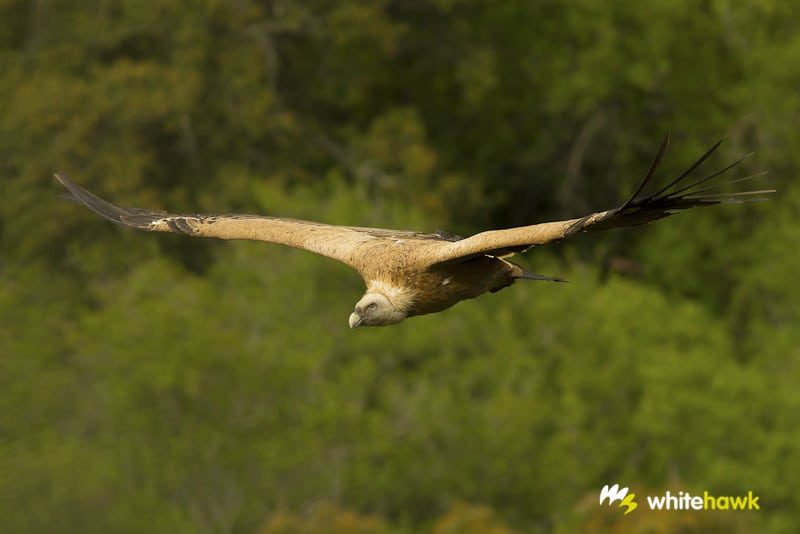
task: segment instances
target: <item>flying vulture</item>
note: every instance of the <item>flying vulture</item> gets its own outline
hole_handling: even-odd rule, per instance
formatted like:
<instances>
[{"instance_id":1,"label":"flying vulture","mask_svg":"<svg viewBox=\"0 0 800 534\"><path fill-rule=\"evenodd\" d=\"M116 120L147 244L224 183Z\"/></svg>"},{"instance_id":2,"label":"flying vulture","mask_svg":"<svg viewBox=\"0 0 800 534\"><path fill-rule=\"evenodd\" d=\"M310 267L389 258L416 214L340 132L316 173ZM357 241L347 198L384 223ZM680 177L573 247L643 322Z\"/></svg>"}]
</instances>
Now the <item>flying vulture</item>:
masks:
<instances>
[{"instance_id":1,"label":"flying vulture","mask_svg":"<svg viewBox=\"0 0 800 534\"><path fill-rule=\"evenodd\" d=\"M105 201L80 187L62 174L55 174L56 179L68 190L67 197L83 205L112 222L142 230L179 233L195 237L257 240L297 247L341 261L357 271L367 286L366 292L355 305L348 322L350 327L391 325L413 316L440 312L463 300L498 291L513 284L517 279L563 281L527 272L506 258L535 246L552 243L572 236L580 232L643 224L672 215L675 211L700 206L744 201L748 196L775 192L770 190L721 193L718 185L708 184L743 160L738 161L708 176L686 183L688 178L722 143L717 143L684 173L653 193L643 193L669 144L667 137L641 183L627 201L619 207L578 218L506 229L485 231L465 238L439 231L433 233L332 225L288 218L234 214L208 215L179 215L139 208L122 208ZM728 183L743 181L752 177L746 177Z\"/></svg>"}]
</instances>

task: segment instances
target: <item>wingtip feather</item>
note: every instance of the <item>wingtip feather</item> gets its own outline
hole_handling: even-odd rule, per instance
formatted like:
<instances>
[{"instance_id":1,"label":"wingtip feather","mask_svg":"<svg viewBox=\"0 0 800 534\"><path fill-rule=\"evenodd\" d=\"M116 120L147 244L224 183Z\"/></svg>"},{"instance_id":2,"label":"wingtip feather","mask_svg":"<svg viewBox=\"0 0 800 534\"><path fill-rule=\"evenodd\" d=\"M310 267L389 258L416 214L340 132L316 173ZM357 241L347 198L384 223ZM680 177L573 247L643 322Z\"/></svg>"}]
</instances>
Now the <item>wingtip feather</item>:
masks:
<instances>
[{"instance_id":1,"label":"wingtip feather","mask_svg":"<svg viewBox=\"0 0 800 534\"><path fill-rule=\"evenodd\" d=\"M80 203L95 213L117 224L125 224L123 217L128 213L123 209L110 203L91 193L78 185L62 173L58 172L54 174L55 179L67 190L66 197L70 200Z\"/></svg>"}]
</instances>

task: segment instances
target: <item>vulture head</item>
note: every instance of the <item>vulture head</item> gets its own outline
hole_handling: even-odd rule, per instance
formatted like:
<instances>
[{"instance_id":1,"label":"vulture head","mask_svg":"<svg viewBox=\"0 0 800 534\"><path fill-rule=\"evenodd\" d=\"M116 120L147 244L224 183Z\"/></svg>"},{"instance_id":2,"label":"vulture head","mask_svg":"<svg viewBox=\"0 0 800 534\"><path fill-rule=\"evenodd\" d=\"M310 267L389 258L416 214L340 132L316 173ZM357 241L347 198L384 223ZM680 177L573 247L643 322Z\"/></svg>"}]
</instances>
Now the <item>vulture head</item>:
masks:
<instances>
[{"instance_id":1,"label":"vulture head","mask_svg":"<svg viewBox=\"0 0 800 534\"><path fill-rule=\"evenodd\" d=\"M383 326L398 323L407 317L407 311L397 308L384 294L376 292L367 292L356 304L354 310L350 315L348 320L350 328L354 329L360 326Z\"/></svg>"}]
</instances>

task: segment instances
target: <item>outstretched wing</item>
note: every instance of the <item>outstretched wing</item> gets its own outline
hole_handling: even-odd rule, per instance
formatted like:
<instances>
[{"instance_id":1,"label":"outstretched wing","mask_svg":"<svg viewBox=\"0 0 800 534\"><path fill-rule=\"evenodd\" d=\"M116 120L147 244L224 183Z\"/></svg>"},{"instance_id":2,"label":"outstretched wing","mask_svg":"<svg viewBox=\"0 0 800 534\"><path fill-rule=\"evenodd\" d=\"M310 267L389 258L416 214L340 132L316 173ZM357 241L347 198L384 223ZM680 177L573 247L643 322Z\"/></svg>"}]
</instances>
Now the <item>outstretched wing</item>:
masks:
<instances>
[{"instance_id":1,"label":"outstretched wing","mask_svg":"<svg viewBox=\"0 0 800 534\"><path fill-rule=\"evenodd\" d=\"M724 193L719 191L721 184L707 185L712 181L739 164L741 159L710 175L686 184L686 180L720 145L722 141L716 143L686 171L665 186L650 194L644 196L643 191L650 181L669 144L669 135L662 142L658 153L640 185L626 202L620 207L579 218L500 230L486 231L435 249L430 260L433 264L446 262L461 261L480 255L503 256L524 251L533 246L547 244L567 238L581 231L604 230L609 228L640 225L669 216L680 210L723 203L738 203L750 200L761 200L753 195L772 194L775 190L764 190ZM748 180L758 175L725 182L729 184Z\"/></svg>"},{"instance_id":2,"label":"outstretched wing","mask_svg":"<svg viewBox=\"0 0 800 534\"><path fill-rule=\"evenodd\" d=\"M55 178L68 190L67 198L82 204L99 215L115 223L146 231L170 232L208 238L255 240L281 244L311 251L340 261L363 273L369 260L362 252L362 248L378 241L413 240L448 242L446 235L384 229L338 226L287 218L234 214L206 215L178 215L165 212L136 208L123 208L107 202L79 186L62 174L56 174Z\"/></svg>"}]
</instances>

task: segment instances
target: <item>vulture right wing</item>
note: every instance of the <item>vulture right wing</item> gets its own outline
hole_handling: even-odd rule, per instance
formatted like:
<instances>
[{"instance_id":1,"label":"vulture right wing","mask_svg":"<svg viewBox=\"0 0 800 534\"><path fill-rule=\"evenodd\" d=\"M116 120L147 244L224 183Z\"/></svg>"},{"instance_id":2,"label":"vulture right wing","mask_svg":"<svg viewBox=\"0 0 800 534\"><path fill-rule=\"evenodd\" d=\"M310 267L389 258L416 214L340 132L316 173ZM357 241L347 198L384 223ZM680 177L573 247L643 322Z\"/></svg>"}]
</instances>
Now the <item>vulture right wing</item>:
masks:
<instances>
[{"instance_id":1,"label":"vulture right wing","mask_svg":"<svg viewBox=\"0 0 800 534\"><path fill-rule=\"evenodd\" d=\"M721 184L708 185L709 182L741 163L741 159L704 178L685 184L685 180L719 147L722 141L717 142L696 162L689 169L665 186L650 194L642 193L652 177L669 144L669 136L662 143L658 153L642 182L628 200L620 207L569 220L542 223L528 226L482 232L469 237L437 248L429 261L433 264L466 260L479 255L505 256L524 251L533 246L551 243L570 237L581 231L605 230L610 228L640 225L669 216L680 210L723 203L737 203L749 200L761 200L751 196L773 193L772 189L725 193L718 191ZM759 175L755 175L726 182L733 183L745 181Z\"/></svg>"}]
</instances>

